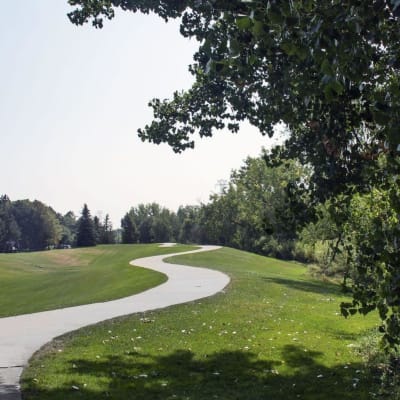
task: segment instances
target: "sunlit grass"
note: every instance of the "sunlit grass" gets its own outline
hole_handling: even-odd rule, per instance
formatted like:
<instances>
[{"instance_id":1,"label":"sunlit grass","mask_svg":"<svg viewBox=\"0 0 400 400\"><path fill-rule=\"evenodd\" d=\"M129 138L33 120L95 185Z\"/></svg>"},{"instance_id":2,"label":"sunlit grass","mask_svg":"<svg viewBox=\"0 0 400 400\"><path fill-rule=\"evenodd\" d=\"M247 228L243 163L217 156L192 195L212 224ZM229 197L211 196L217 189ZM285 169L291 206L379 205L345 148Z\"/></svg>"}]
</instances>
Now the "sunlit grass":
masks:
<instances>
[{"instance_id":1,"label":"sunlit grass","mask_svg":"<svg viewBox=\"0 0 400 400\"><path fill-rule=\"evenodd\" d=\"M192 249L188 246L179 246L167 248L161 248L157 245L109 245L85 248L27 253L7 254L0 254L0 317L40 311L115 299L137 293L164 282L166 278L163 274L141 268L134 268L128 264L132 259L158 254L166 254Z\"/></svg>"},{"instance_id":2,"label":"sunlit grass","mask_svg":"<svg viewBox=\"0 0 400 400\"><path fill-rule=\"evenodd\" d=\"M371 397L369 392L374 391L360 358L354 351L354 347L360 337L377 323L375 317L356 317L346 321L338 314L339 304L343 297L337 286L310 279L305 268L301 265L274 260L230 249L223 249L213 252L178 257L173 260L198 266L207 265L228 273L233 280L225 292L210 298L153 312L118 319L83 329L58 339L35 356L23 376L23 392L25 400L42 399L133 399L137 400L170 399L284 400L289 399L365 400Z\"/></svg>"}]
</instances>

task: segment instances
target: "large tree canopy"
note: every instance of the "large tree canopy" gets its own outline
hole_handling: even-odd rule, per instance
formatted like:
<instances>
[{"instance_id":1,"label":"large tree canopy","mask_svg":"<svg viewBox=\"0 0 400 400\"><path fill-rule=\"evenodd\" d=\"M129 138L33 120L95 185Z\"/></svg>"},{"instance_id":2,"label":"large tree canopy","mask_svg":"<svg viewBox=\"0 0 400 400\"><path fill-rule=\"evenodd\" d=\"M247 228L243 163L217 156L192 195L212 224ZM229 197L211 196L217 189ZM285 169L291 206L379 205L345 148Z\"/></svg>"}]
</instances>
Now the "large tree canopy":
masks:
<instances>
[{"instance_id":1,"label":"large tree canopy","mask_svg":"<svg viewBox=\"0 0 400 400\"><path fill-rule=\"evenodd\" d=\"M350 183L368 187L370 178L366 173L381 152L388 155L391 161L387 168L399 171L398 156L400 152L400 84L399 80L400 50L399 0L349 1L285 0L254 1L248 0L128 0L69 0L70 4L78 7L68 15L73 23L82 24L91 20L95 27L102 27L104 18L112 18L116 7L129 11L154 12L165 19L181 17L181 32L184 36L196 38L200 43L190 70L196 78L192 88L183 92L175 92L170 100L153 99L150 104L154 112L154 121L139 131L140 138L156 143L166 142L177 152L194 146L193 134L197 132L202 136L211 136L216 130L226 128L234 132L238 130L240 121L247 120L265 134L272 135L274 124L284 121L291 133L284 151L315 167L312 181L320 198L339 192Z\"/></svg>"},{"instance_id":2,"label":"large tree canopy","mask_svg":"<svg viewBox=\"0 0 400 400\"><path fill-rule=\"evenodd\" d=\"M343 221L352 213L354 222L358 221L352 212L351 198L354 192L367 193L374 187L386 196L388 206L398 216L400 212L397 177L400 171L400 0L168 0L68 0L76 8L68 15L73 23L82 24L91 21L95 27L102 27L104 18L112 19L116 7L127 11L148 13L153 12L165 19L181 18L181 35L198 39L199 46L190 69L196 81L188 91L174 93L170 100L152 100L150 104L154 112L154 121L139 131L140 138L156 143L166 142L177 152L194 146L193 135L212 136L216 130L227 128L236 133L242 120L247 120L259 129L262 134L272 135L274 124L284 122L290 133L284 147L277 148L268 159L295 157L313 168L308 188L318 200L340 195L340 204L331 203L337 217L344 214ZM390 232L383 231L389 227L375 224L370 237L359 237L359 249L374 255L369 259L372 270L383 269L380 279L372 285L369 277L362 272L355 281L357 295L347 309L365 312L378 307L383 321L383 329L390 341L400 343L399 243L389 241L400 236L399 224L390 224ZM382 303L369 301L380 292ZM354 257L355 268L361 267L359 257ZM374 241L380 237L384 245L379 247ZM357 203L367 207L371 202L364 200Z\"/></svg>"},{"instance_id":3,"label":"large tree canopy","mask_svg":"<svg viewBox=\"0 0 400 400\"><path fill-rule=\"evenodd\" d=\"M165 19L182 17L181 32L184 36L196 38L200 43L199 50L194 56L195 62L190 68L197 80L189 92L175 93L171 101L153 100L151 104L154 110L155 120L141 132L142 138L157 142L167 141L177 152L194 145L191 136L197 129L201 135L210 136L214 129L220 129L226 126L235 132L238 122L246 118L264 134L272 134L274 124L281 121L319 147L324 146L328 156L339 158L369 153L384 139L390 149L395 150L400 141L397 127L399 123L399 24L396 12L400 10L399 0L351 1L333 0L321 2L314 0L269 1L233 0L178 0L174 1L146 0L70 0L70 4L80 6L68 15L74 23L83 24L91 18L96 27L102 27L104 17L113 18L115 6L129 11L155 12Z\"/></svg>"}]
</instances>

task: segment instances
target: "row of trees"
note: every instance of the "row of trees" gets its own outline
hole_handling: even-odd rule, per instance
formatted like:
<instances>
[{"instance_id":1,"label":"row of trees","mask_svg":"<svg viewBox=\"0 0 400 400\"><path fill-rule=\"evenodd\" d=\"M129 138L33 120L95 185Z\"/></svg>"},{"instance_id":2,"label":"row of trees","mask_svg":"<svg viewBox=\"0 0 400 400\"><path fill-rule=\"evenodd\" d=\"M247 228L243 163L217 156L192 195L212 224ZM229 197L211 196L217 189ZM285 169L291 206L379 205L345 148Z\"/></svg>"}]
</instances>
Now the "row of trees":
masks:
<instances>
[{"instance_id":1,"label":"row of trees","mask_svg":"<svg viewBox=\"0 0 400 400\"><path fill-rule=\"evenodd\" d=\"M319 240L333 240L337 237L332 222L326 217L318 222L319 229L312 228L304 231L305 222L309 222L314 213L315 206L309 196L305 195L294 197L290 193L309 185L310 170L291 160L275 167L266 166L265 155L255 158L248 158L240 169L232 172L231 179L221 187L220 193L212 195L208 203L197 206L181 206L175 213L155 203L143 204L131 208L121 220L121 238L113 228L108 213L103 220L97 216L92 217L88 205L84 205L79 220L72 211L62 215L39 201L20 200L12 201L5 195L0 198L0 251L33 250L67 246L92 246L98 244L110 244L121 241L125 243L147 243L177 241L183 243L208 243L224 245L282 258L295 258L303 260L315 260L313 248L318 239L311 233L320 232L325 225L324 237L319 236ZM299 245L301 239L312 246L306 250Z\"/></svg>"},{"instance_id":2,"label":"row of trees","mask_svg":"<svg viewBox=\"0 0 400 400\"><path fill-rule=\"evenodd\" d=\"M82 211L82 216L78 219L71 210L64 215L56 212L50 207L39 201L21 200L11 201L7 195L1 195L0 200L0 252L6 252L49 249L57 247L80 246L115 243L117 234L113 229L108 213L103 220L96 216L92 219L86 203Z\"/></svg>"},{"instance_id":3,"label":"row of trees","mask_svg":"<svg viewBox=\"0 0 400 400\"><path fill-rule=\"evenodd\" d=\"M85 203L78 219L71 210L64 215L55 211L50 207L37 200L33 201L23 200L11 201L7 195L2 195L0 199L0 252L30 251L73 246L81 247L86 246L94 246L98 244L129 243L147 243L177 241L185 243L192 242L200 242L198 235L194 234L194 228L197 224L196 220L199 207L190 206L180 207L177 213L171 211L155 203L139 205L130 209L121 220L121 229L113 229L112 223L107 213L104 218L93 216Z\"/></svg>"},{"instance_id":4,"label":"row of trees","mask_svg":"<svg viewBox=\"0 0 400 400\"><path fill-rule=\"evenodd\" d=\"M76 243L77 247L94 246L98 244L113 244L117 242L117 231L114 231L108 213L102 222L98 216L92 217L87 204L84 204L80 218L77 224L77 232Z\"/></svg>"},{"instance_id":5,"label":"row of trees","mask_svg":"<svg viewBox=\"0 0 400 400\"><path fill-rule=\"evenodd\" d=\"M72 211L62 215L38 201L20 200L12 202L7 196L0 197L0 251L27 250L36 250L60 246L93 246L97 244L128 243L155 243L176 241L182 243L218 244L285 259L295 259L306 262L314 262L320 265L327 274L338 272L348 274L351 259L360 258L353 251L361 245L353 246L356 240L360 241L373 227L372 216L391 222L388 226L394 226L397 220L394 211L388 205L388 195L376 190L370 193L368 197L357 194L351 202L348 210L342 209L340 213L347 215L335 220L329 210L338 205L333 201L315 202L306 189L310 186L311 169L294 160L287 160L276 166L269 166L264 159L269 156L264 152L260 157L247 159L241 168L232 172L230 180L221 185L220 192L210 196L209 203L193 206L182 206L174 212L156 203L142 204L131 208L121 220L121 230L114 230L108 214L101 220L98 216L92 217L88 205L84 205L79 220ZM371 193L376 195L379 206L373 213L366 210L367 205L372 204ZM352 257L346 253L351 249ZM341 223L346 217L347 223Z\"/></svg>"},{"instance_id":6,"label":"row of trees","mask_svg":"<svg viewBox=\"0 0 400 400\"><path fill-rule=\"evenodd\" d=\"M162 207L156 203L139 205L130 209L121 220L122 236L122 243L145 243L175 241L183 243L204 243L228 246L285 259L297 259L303 261L314 261L328 263L329 244L339 237L336 226L326 211L325 204L314 204L310 196L304 193L294 197L293 193L309 185L310 169L302 166L296 161L290 160L278 166L267 166L264 154L256 158L249 157L240 169L232 172L230 180L221 185L220 193L211 195L208 203L195 206L181 206L176 213Z\"/></svg>"},{"instance_id":7,"label":"row of trees","mask_svg":"<svg viewBox=\"0 0 400 400\"><path fill-rule=\"evenodd\" d=\"M194 223L199 207L193 206L181 206L176 213L163 207L156 203L149 204L141 204L136 207L132 207L121 220L122 238L122 243L154 243L177 241L183 243L191 242L196 243L203 242L193 235L191 225Z\"/></svg>"}]
</instances>

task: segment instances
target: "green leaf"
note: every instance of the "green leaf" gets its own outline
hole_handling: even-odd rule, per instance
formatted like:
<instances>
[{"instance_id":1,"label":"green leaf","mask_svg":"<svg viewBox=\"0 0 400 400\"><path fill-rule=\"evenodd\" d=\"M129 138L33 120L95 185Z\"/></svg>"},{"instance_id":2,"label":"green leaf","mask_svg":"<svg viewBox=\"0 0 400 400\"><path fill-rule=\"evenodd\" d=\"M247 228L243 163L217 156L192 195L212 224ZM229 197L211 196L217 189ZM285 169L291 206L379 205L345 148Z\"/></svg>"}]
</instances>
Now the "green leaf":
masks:
<instances>
[{"instance_id":1,"label":"green leaf","mask_svg":"<svg viewBox=\"0 0 400 400\"><path fill-rule=\"evenodd\" d=\"M241 30L246 30L251 28L253 24L252 20L250 17L244 16L246 17L240 17L236 18L236 23L237 27Z\"/></svg>"},{"instance_id":2,"label":"green leaf","mask_svg":"<svg viewBox=\"0 0 400 400\"><path fill-rule=\"evenodd\" d=\"M291 42L283 42L282 44L281 42L281 47L284 52L290 56L295 55L297 51L297 49L295 45Z\"/></svg>"},{"instance_id":3,"label":"green leaf","mask_svg":"<svg viewBox=\"0 0 400 400\"><path fill-rule=\"evenodd\" d=\"M331 78L325 76L323 77L327 79L323 79L321 82L325 84L324 88L323 88L326 99L329 101L333 100L336 96L340 95L343 93L344 89L343 85L339 82Z\"/></svg>"},{"instance_id":4,"label":"green leaf","mask_svg":"<svg viewBox=\"0 0 400 400\"><path fill-rule=\"evenodd\" d=\"M308 52L306 48L302 46L301 47L297 47L296 52L296 54L301 61L303 61L307 58L308 54Z\"/></svg>"},{"instance_id":5,"label":"green leaf","mask_svg":"<svg viewBox=\"0 0 400 400\"><path fill-rule=\"evenodd\" d=\"M324 60L321 65L321 72L324 74L329 76L333 76L334 74L334 70L333 72L332 66L328 59L324 59Z\"/></svg>"},{"instance_id":6,"label":"green leaf","mask_svg":"<svg viewBox=\"0 0 400 400\"><path fill-rule=\"evenodd\" d=\"M253 54L248 58L248 62L250 65L254 65L258 59L259 58L255 55Z\"/></svg>"},{"instance_id":7,"label":"green leaf","mask_svg":"<svg viewBox=\"0 0 400 400\"><path fill-rule=\"evenodd\" d=\"M252 32L255 37L259 37L263 36L265 32L264 31L264 24L260 21L255 20L254 23L252 30Z\"/></svg>"},{"instance_id":8,"label":"green leaf","mask_svg":"<svg viewBox=\"0 0 400 400\"><path fill-rule=\"evenodd\" d=\"M333 90L339 95L343 93L344 89L343 85L338 81L336 80L334 80L330 82L332 89Z\"/></svg>"}]
</instances>

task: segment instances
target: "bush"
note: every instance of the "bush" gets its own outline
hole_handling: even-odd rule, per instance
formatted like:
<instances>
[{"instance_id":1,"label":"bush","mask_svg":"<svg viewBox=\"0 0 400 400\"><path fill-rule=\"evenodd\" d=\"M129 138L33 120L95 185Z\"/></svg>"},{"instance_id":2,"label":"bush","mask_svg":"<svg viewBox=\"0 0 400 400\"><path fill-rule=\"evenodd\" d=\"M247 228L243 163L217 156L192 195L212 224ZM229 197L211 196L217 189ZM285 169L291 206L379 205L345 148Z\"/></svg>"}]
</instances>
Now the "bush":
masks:
<instances>
[{"instance_id":1,"label":"bush","mask_svg":"<svg viewBox=\"0 0 400 400\"><path fill-rule=\"evenodd\" d=\"M374 393L376 399L380 399L384 400L388 399L393 400L400 400L400 351L392 349L388 352L383 350L381 344L382 334L379 334L375 329L361 341L359 349L360 353L365 361L369 371L371 379L378 387L377 393Z\"/></svg>"}]
</instances>

